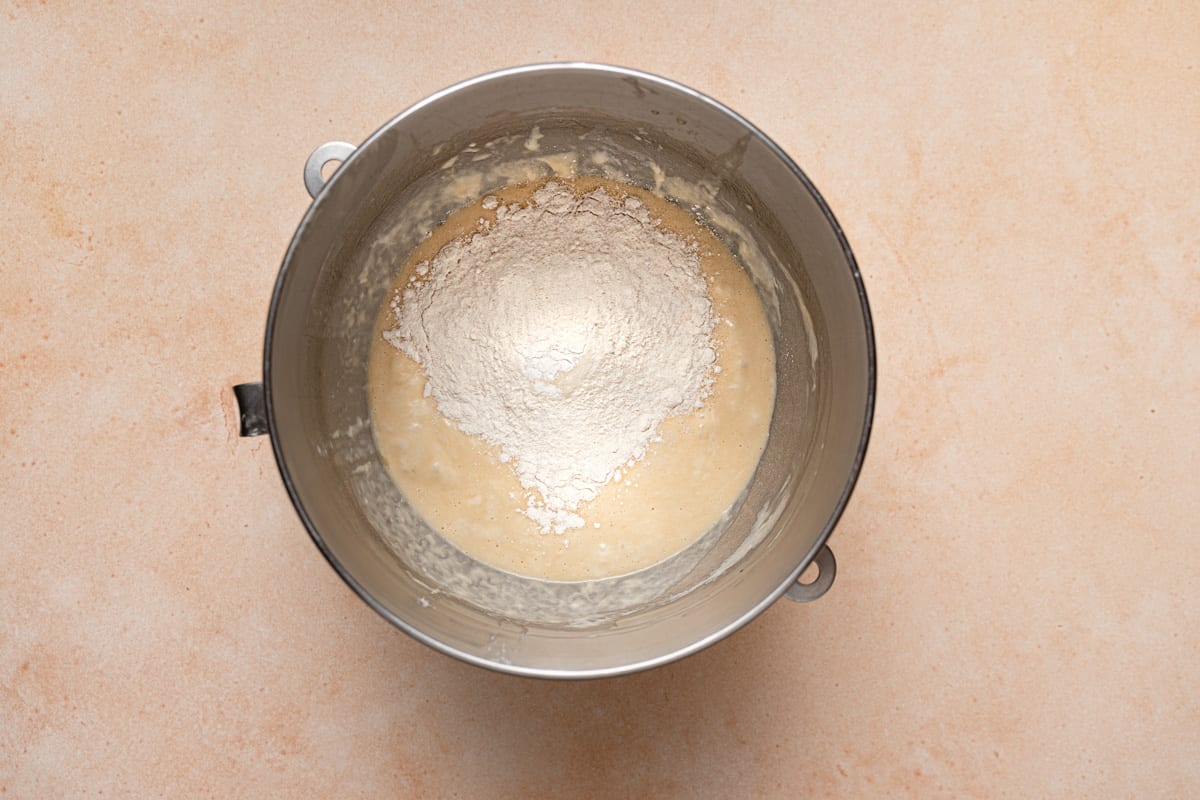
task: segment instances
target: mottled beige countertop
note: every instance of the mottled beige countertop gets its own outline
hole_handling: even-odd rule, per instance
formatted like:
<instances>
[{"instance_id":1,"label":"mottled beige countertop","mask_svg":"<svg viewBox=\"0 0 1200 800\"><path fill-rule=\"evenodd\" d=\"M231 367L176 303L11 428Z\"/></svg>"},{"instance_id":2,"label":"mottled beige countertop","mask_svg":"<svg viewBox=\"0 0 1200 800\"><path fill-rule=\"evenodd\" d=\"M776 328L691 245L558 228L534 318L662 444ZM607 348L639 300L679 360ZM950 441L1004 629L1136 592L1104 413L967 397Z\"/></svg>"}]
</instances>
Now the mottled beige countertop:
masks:
<instances>
[{"instance_id":1,"label":"mottled beige countertop","mask_svg":"<svg viewBox=\"0 0 1200 800\"><path fill-rule=\"evenodd\" d=\"M1200 797L1200 15L1195 4L1000 5L823 4L781 12L775 4L422 4L399 10L222 3L223 8L14 2L0 10L0 418L0 797L838 797ZM454 81L501 66L556 59L600 60L662 73L726 101L776 138L823 190L856 251L874 309L880 361L876 428L862 480L831 542L840 562L834 590L812 605L778 604L729 640L669 667L622 679L568 684L515 679L464 665L410 640L368 609L321 559L287 500L267 439L238 439L231 384L258 379L266 308L282 254L309 201L299 177L305 156L326 139L360 140L405 106Z\"/></svg>"}]
</instances>

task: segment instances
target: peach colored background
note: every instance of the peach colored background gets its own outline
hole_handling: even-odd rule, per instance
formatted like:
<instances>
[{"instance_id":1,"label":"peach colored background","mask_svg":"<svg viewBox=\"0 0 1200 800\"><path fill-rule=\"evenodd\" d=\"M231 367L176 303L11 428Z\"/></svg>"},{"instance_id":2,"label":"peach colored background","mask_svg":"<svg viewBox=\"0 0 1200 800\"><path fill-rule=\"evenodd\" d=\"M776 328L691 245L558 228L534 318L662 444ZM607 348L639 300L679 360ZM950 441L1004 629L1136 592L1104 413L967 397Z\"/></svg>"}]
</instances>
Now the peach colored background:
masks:
<instances>
[{"instance_id":1,"label":"peach colored background","mask_svg":"<svg viewBox=\"0 0 1200 800\"><path fill-rule=\"evenodd\" d=\"M489 2L359 11L342 4L254 11L242 6L7 3L0 12L0 419L0 796L9 797L1052 797L1200 797L1200 146L1200 15L1192 2L1169 7L1020 5L818 4L783 12L771 4L554 4ZM781 602L736 636L684 662L626 679L566 685L508 678L465 666L411 641L368 610L321 560L287 501L266 439L238 440L230 384L258 379L266 308L280 258L308 202L299 176L309 150L327 139L358 141L408 104L460 78L515 63L568 58L611 61L668 75L728 102L779 140L825 192L857 252L874 307L881 363L876 434L859 488L832 541L841 569L832 593L808 607Z\"/></svg>"}]
</instances>

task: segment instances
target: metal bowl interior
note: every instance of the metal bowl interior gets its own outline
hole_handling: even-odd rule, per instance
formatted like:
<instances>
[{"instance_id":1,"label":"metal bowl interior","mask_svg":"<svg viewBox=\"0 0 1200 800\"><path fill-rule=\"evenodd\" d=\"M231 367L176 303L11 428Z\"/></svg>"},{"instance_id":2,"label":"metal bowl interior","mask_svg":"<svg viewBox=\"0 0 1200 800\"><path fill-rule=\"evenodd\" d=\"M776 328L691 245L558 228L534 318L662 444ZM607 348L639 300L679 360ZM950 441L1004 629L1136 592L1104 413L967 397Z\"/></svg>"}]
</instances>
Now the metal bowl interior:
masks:
<instances>
[{"instance_id":1,"label":"metal bowl interior","mask_svg":"<svg viewBox=\"0 0 1200 800\"><path fill-rule=\"evenodd\" d=\"M745 624L786 590L825 542L848 500L866 450L874 398L874 344L865 291L849 248L831 212L803 173L777 146L733 111L679 84L632 70L585 64L554 64L510 69L465 82L433 96L393 119L354 151L316 197L286 253L270 309L264 363L267 408L272 440L286 486L316 544L339 573L378 612L417 639L469 662L517 674L551 677L599 677L648 668L696 651ZM752 482L726 521L685 552L639 573L605 581L562 583L528 580L478 563L446 543L413 512L384 469L372 436L365 387L373 324L396 266L429 229L461 204L503 185L567 170L613 177L653 189L695 210L722 236L751 272L770 318L777 358L777 399L767 447Z\"/></svg>"}]
</instances>

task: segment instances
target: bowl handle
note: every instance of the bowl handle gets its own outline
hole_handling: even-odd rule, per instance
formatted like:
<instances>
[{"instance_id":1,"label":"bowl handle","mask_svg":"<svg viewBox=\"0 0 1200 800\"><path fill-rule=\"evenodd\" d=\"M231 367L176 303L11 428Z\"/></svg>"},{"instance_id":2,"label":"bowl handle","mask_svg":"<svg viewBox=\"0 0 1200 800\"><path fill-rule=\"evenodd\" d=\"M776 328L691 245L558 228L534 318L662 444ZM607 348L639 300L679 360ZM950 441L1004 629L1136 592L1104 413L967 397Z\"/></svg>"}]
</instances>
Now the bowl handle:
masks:
<instances>
[{"instance_id":1,"label":"bowl handle","mask_svg":"<svg viewBox=\"0 0 1200 800\"><path fill-rule=\"evenodd\" d=\"M239 436L246 437L267 434L269 430L266 413L265 402L262 383L246 383L232 386L239 409Z\"/></svg>"},{"instance_id":2,"label":"bowl handle","mask_svg":"<svg viewBox=\"0 0 1200 800\"><path fill-rule=\"evenodd\" d=\"M786 590L785 595L788 599L799 602L807 602L815 600L824 595L830 588L836 576L836 561L832 552L827 545L823 544L811 563L815 563L818 569L818 573L816 579L809 583L801 583L798 576L794 583Z\"/></svg>"},{"instance_id":3,"label":"bowl handle","mask_svg":"<svg viewBox=\"0 0 1200 800\"><path fill-rule=\"evenodd\" d=\"M322 176L322 169L329 162L344 162L357 149L355 145L339 141L333 141L321 145L312 152L306 161L304 169L304 180L306 189L314 200L327 181Z\"/></svg>"}]
</instances>

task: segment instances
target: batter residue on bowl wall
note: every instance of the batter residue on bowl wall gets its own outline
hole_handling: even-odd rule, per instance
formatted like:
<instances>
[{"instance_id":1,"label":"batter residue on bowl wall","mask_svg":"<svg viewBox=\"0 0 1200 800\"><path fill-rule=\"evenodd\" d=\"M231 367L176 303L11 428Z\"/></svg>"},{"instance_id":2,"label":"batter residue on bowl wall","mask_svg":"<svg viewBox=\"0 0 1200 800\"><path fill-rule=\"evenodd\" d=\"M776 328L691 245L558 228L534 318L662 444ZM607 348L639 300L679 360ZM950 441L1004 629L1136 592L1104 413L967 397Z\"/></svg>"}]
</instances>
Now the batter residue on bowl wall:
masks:
<instances>
[{"instance_id":1,"label":"batter residue on bowl wall","mask_svg":"<svg viewBox=\"0 0 1200 800\"><path fill-rule=\"evenodd\" d=\"M454 213L415 249L395 277L393 302L380 313L369 365L370 408L377 444L396 485L417 511L448 540L473 557L517 574L554 580L602 579L647 567L683 549L713 526L747 485L765 445L774 399L774 358L768 324L751 281L722 243L686 211L642 189L598 178L558 179L501 189Z\"/></svg>"}]
</instances>

